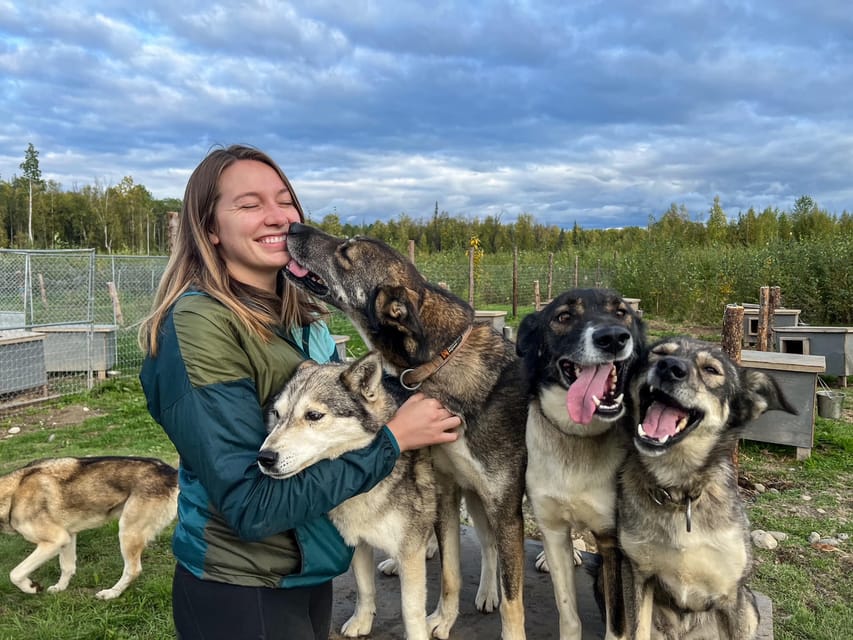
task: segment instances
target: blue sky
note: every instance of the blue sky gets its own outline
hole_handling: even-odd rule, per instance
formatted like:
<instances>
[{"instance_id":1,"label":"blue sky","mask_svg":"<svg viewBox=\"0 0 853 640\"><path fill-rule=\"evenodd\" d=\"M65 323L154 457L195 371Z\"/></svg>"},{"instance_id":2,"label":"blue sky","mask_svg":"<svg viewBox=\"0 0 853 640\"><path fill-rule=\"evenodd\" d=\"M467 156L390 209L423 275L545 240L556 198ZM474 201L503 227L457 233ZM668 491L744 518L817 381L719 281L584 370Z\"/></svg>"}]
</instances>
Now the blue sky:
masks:
<instances>
[{"instance_id":1,"label":"blue sky","mask_svg":"<svg viewBox=\"0 0 853 640\"><path fill-rule=\"evenodd\" d=\"M805 193L831 212L853 211L853 13L847 0L797 0L756 2L504 0L418 3L396 0L198 2L194 0L130 2L0 0L0 178L18 174L28 142L36 146L43 176L71 189L89 184L116 185L128 174L158 197L182 197L187 176L212 145L243 142L265 149L282 165L314 220L331 212L356 223L406 214L416 219L431 217L435 204L455 217L499 216L506 223L527 212L539 223L588 228L645 225L650 215L660 217L672 203L684 204L694 219L704 220L716 194L727 214L770 206L788 209Z\"/></svg>"}]
</instances>

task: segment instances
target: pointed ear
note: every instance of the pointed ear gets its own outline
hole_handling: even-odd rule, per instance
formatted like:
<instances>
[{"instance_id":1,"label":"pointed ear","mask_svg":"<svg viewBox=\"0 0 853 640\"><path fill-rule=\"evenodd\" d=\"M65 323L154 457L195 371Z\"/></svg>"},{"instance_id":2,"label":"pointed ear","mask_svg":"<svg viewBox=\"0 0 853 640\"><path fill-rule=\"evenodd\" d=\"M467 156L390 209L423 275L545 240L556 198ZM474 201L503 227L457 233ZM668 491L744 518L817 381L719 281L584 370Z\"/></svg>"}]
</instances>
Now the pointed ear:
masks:
<instances>
[{"instance_id":1,"label":"pointed ear","mask_svg":"<svg viewBox=\"0 0 853 640\"><path fill-rule=\"evenodd\" d=\"M319 366L317 362L309 359L302 361L298 366L296 371L305 369L306 370L314 367Z\"/></svg>"},{"instance_id":2,"label":"pointed ear","mask_svg":"<svg viewBox=\"0 0 853 640\"><path fill-rule=\"evenodd\" d=\"M530 352L537 354L541 346L543 334L540 311L529 314L522 319L517 334L516 349L517 355L523 357Z\"/></svg>"},{"instance_id":3,"label":"pointed ear","mask_svg":"<svg viewBox=\"0 0 853 640\"><path fill-rule=\"evenodd\" d=\"M797 416L798 411L789 403L776 379L762 371L746 368L739 368L741 389L744 393L741 401L736 404L734 412L740 424L745 424L757 418L768 410L780 410Z\"/></svg>"},{"instance_id":4,"label":"pointed ear","mask_svg":"<svg viewBox=\"0 0 853 640\"><path fill-rule=\"evenodd\" d=\"M417 306L417 293L405 287L399 286L390 286L384 285L377 290L372 307L372 321L376 322L381 326L392 326L405 335L420 337L424 334Z\"/></svg>"},{"instance_id":5,"label":"pointed ear","mask_svg":"<svg viewBox=\"0 0 853 640\"><path fill-rule=\"evenodd\" d=\"M348 391L354 394L361 394L368 402L376 399L381 383L383 371L382 359L378 352L372 351L361 358L352 363L341 375L341 379Z\"/></svg>"}]
</instances>

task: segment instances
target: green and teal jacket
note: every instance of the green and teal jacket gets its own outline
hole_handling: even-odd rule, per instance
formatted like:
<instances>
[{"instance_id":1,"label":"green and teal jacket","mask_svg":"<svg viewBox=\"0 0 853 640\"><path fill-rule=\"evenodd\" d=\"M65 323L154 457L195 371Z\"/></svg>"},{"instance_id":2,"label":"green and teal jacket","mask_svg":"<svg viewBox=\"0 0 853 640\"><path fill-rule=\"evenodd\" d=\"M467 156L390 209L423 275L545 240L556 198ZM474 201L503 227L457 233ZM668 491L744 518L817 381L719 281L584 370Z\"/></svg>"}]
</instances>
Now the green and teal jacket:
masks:
<instances>
[{"instance_id":1,"label":"green and teal jacket","mask_svg":"<svg viewBox=\"0 0 853 640\"><path fill-rule=\"evenodd\" d=\"M157 357L146 356L140 376L151 415L164 429L180 454L178 519L172 545L177 561L199 578L247 586L286 587L319 584L347 570L352 553L326 515L330 510L346 499L371 489L392 470L400 451L393 436L386 426L369 447L316 463L290 479L278 480L262 474L257 463L257 453L267 434L263 411L306 357L323 363L335 356L335 344L325 324L319 321L291 332L278 328L270 343L253 336L229 309L204 293L191 292L179 298L166 317L160 330Z\"/></svg>"}]
</instances>

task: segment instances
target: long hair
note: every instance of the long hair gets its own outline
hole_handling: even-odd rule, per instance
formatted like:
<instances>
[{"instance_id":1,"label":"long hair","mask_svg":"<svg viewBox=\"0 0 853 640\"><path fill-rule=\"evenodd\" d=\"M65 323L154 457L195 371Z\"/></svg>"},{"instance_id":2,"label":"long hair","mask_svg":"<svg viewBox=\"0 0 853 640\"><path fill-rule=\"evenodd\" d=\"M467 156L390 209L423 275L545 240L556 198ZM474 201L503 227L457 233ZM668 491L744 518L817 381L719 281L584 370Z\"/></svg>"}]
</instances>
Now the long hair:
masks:
<instances>
[{"instance_id":1,"label":"long hair","mask_svg":"<svg viewBox=\"0 0 853 640\"><path fill-rule=\"evenodd\" d=\"M138 339L143 352L156 355L160 328L169 309L181 295L192 287L203 291L230 309L250 331L264 341L272 339L271 327L277 325L288 327L307 325L326 312L325 308L280 275L276 295L236 281L229 274L223 259L209 238L209 232L213 230L215 209L220 197L219 179L224 170L238 160L252 160L262 162L275 170L290 193L301 222L305 220L303 210L289 180L282 170L268 155L253 147L241 144L212 150L192 173L186 187L176 235L170 258L159 284L151 312L144 320L139 330Z\"/></svg>"}]
</instances>

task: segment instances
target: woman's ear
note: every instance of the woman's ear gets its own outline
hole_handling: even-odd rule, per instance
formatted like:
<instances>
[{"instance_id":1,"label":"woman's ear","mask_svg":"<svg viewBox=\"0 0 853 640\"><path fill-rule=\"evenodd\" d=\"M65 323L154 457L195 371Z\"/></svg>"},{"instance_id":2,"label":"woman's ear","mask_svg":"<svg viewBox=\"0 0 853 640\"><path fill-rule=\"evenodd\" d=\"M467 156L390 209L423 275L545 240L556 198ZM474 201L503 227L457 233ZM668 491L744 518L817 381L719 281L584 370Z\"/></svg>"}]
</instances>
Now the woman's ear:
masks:
<instances>
[{"instance_id":1,"label":"woman's ear","mask_svg":"<svg viewBox=\"0 0 853 640\"><path fill-rule=\"evenodd\" d=\"M207 234L211 244L215 246L219 244L220 242L219 236L213 231L208 231Z\"/></svg>"}]
</instances>

